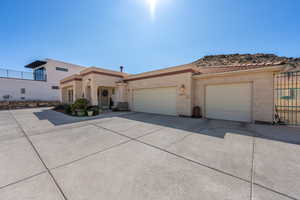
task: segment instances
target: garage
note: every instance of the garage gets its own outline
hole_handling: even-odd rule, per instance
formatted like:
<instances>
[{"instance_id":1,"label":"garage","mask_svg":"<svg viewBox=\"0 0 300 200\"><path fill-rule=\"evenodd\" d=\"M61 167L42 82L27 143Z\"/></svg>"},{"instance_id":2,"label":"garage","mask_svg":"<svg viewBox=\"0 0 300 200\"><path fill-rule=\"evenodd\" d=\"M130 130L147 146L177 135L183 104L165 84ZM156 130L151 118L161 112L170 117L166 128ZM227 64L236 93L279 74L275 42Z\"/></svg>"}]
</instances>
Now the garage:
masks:
<instances>
[{"instance_id":1,"label":"garage","mask_svg":"<svg viewBox=\"0 0 300 200\"><path fill-rule=\"evenodd\" d=\"M134 111L139 112L143 112L159 114L171 115L175 115L177 114L176 109L176 87L169 87L167 88L162 88L140 89L135 89L133 92L133 107Z\"/></svg>"},{"instance_id":2,"label":"garage","mask_svg":"<svg viewBox=\"0 0 300 200\"><path fill-rule=\"evenodd\" d=\"M251 111L252 105L251 101L252 91L252 83L240 83L238 84L230 84L210 85L206 86L205 106L206 118L217 119L238 121L247 122L251 122L252 116Z\"/></svg>"}]
</instances>

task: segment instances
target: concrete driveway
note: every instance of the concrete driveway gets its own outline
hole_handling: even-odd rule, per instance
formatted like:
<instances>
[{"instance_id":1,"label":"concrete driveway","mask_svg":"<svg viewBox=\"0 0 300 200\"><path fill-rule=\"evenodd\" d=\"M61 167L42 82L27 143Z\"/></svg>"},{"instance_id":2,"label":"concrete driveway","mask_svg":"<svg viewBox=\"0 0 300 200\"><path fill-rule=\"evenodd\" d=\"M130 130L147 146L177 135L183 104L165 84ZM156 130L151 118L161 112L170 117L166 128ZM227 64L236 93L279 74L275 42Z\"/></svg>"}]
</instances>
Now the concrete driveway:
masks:
<instances>
[{"instance_id":1,"label":"concrete driveway","mask_svg":"<svg viewBox=\"0 0 300 200\"><path fill-rule=\"evenodd\" d=\"M200 200L244 200L248 199L263 200L269 199L276 200L300 199L300 128L295 128L247 124L213 120L203 120L138 113L112 113L88 120L86 118L74 119L46 109L25 109L27 110L0 111L0 199L11 200L90 200L97 199L114 200L118 199L131 200Z\"/></svg>"}]
</instances>

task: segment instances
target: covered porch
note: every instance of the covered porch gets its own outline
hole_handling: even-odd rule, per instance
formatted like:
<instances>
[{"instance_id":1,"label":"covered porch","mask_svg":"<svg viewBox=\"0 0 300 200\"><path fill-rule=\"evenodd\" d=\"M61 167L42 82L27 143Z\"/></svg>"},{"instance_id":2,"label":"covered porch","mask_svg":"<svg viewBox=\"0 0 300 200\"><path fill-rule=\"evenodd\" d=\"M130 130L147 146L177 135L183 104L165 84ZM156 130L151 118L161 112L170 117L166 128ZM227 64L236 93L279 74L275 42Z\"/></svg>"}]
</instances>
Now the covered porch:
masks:
<instances>
[{"instance_id":1,"label":"covered porch","mask_svg":"<svg viewBox=\"0 0 300 200\"><path fill-rule=\"evenodd\" d=\"M97 87L97 98L98 106L104 110L108 110L112 109L113 106L116 105L116 100L115 93L117 89L116 87L112 87L101 86Z\"/></svg>"},{"instance_id":2,"label":"covered porch","mask_svg":"<svg viewBox=\"0 0 300 200\"><path fill-rule=\"evenodd\" d=\"M114 72L114 74L110 71L105 73L100 70L96 71L90 71L96 69L92 68L82 72L80 75L76 75L66 78L61 81L61 85L62 91L61 91L63 103L72 103L80 98L84 98L88 100L92 106L98 106L104 110L111 110L115 106L119 107L120 103L126 103L126 109L125 108L125 104L121 107L128 111L127 95L128 91L127 84L121 81L120 72Z\"/></svg>"},{"instance_id":3,"label":"covered porch","mask_svg":"<svg viewBox=\"0 0 300 200\"><path fill-rule=\"evenodd\" d=\"M70 104L74 103L75 100L82 97L82 81L81 77L77 75L74 75L69 78L62 81L61 84L61 99L63 103Z\"/></svg>"},{"instance_id":4,"label":"covered porch","mask_svg":"<svg viewBox=\"0 0 300 200\"><path fill-rule=\"evenodd\" d=\"M104 110L108 110L112 109L113 106L116 105L116 96L115 94L117 90L117 87L107 86L100 86L86 85L84 88L84 92L83 96L92 104L90 105L98 106Z\"/></svg>"},{"instance_id":5,"label":"covered porch","mask_svg":"<svg viewBox=\"0 0 300 200\"><path fill-rule=\"evenodd\" d=\"M68 104L72 104L74 101L74 88L71 86L67 87L62 88L62 102Z\"/></svg>"}]
</instances>

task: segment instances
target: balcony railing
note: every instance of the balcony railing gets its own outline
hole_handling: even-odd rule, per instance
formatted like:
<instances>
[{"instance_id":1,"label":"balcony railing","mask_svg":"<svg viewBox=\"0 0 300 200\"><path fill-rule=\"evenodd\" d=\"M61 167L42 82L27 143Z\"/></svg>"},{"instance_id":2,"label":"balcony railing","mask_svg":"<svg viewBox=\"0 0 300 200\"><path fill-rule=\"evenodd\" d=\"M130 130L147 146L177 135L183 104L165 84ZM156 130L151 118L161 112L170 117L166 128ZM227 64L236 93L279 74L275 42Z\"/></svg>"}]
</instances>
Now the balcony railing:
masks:
<instances>
[{"instance_id":1,"label":"balcony railing","mask_svg":"<svg viewBox=\"0 0 300 200\"><path fill-rule=\"evenodd\" d=\"M29 80L42 81L46 81L46 75L44 74L36 74L32 72L28 72L20 71L13 70L0 68L0 78L5 78L18 79Z\"/></svg>"}]
</instances>

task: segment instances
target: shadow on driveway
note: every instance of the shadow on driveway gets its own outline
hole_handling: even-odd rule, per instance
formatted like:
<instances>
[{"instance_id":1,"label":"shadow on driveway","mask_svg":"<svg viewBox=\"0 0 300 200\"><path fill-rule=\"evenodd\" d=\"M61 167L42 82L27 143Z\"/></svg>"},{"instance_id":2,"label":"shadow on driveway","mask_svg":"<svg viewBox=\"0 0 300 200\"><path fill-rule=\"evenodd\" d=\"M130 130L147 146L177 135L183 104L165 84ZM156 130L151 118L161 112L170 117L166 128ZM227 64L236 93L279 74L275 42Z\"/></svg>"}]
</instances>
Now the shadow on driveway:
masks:
<instances>
[{"instance_id":1,"label":"shadow on driveway","mask_svg":"<svg viewBox=\"0 0 300 200\"><path fill-rule=\"evenodd\" d=\"M185 118L172 116L168 116L152 114L140 113L120 116L120 118L124 118L137 121L173 128L191 132L191 133L202 134L206 135L220 138L224 138L227 133L243 135L244 136L254 136L258 138L268 139L276 141L289 143L294 144L300 144L300 127L293 127L274 125L263 125L232 121L218 120L203 119Z\"/></svg>"},{"instance_id":2,"label":"shadow on driveway","mask_svg":"<svg viewBox=\"0 0 300 200\"><path fill-rule=\"evenodd\" d=\"M43 110L39 112L34 112L33 114L40 120L47 120L53 124L57 126L62 125L75 123L85 121L99 119L109 118L127 114L130 114L127 112L114 112L104 113L97 116L87 117L78 117L67 115L63 113L62 113L49 109L45 110Z\"/></svg>"},{"instance_id":3,"label":"shadow on driveway","mask_svg":"<svg viewBox=\"0 0 300 200\"><path fill-rule=\"evenodd\" d=\"M91 120L108 118L115 117L136 121L144 123L162 126L168 128L172 128L197 134L201 134L220 138L224 138L227 133L243 135L244 136L251 136L283 142L294 144L300 144L300 127L294 127L266 125L251 124L247 123L230 121L217 120L199 119L182 117L170 116L154 114L130 112L118 112L104 113L100 115L91 117L77 117L71 116L58 112L49 109L47 110L43 110L40 112L34 112L34 114L38 119L43 120L47 120L53 124L58 126L61 125Z\"/></svg>"}]
</instances>

